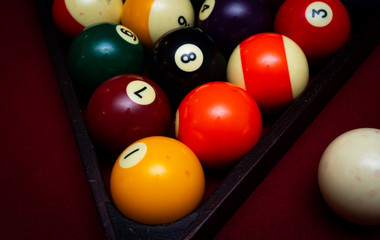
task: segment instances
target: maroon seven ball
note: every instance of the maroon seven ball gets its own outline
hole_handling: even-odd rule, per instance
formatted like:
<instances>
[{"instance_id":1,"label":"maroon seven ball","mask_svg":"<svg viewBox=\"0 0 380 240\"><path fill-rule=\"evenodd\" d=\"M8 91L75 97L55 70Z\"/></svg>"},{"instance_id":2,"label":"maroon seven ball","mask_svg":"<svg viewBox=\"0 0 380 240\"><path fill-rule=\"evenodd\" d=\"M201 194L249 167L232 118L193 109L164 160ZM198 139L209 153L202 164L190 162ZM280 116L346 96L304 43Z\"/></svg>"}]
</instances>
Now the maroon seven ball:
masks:
<instances>
[{"instance_id":1,"label":"maroon seven ball","mask_svg":"<svg viewBox=\"0 0 380 240\"><path fill-rule=\"evenodd\" d=\"M107 150L118 153L135 141L148 136L166 135L169 128L171 117L171 107L166 95L160 87L148 78L137 75L126 74L114 77L106 81L99 86L92 95L87 106L87 116L88 126L90 133L97 143Z\"/></svg>"}]
</instances>

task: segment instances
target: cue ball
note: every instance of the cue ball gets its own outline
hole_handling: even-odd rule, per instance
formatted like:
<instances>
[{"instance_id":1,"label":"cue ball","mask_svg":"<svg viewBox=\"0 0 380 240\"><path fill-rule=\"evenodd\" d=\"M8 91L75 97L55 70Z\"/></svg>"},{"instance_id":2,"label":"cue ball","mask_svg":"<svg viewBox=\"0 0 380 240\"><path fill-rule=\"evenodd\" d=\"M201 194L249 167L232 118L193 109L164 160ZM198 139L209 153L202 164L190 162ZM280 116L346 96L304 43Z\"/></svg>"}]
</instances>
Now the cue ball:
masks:
<instances>
[{"instance_id":1,"label":"cue ball","mask_svg":"<svg viewBox=\"0 0 380 240\"><path fill-rule=\"evenodd\" d=\"M197 28L189 27L187 28L180 28L169 32L160 38L156 43L147 60L147 69L148 75L153 81L157 82L159 86L163 88L171 102L176 108L185 95L198 86L207 82L216 81L221 81L225 79L226 62L224 56L218 51L213 42L208 35Z\"/></svg>"},{"instance_id":2,"label":"cue ball","mask_svg":"<svg viewBox=\"0 0 380 240\"><path fill-rule=\"evenodd\" d=\"M154 45L155 41L168 31L181 27L190 27L194 26L194 11L193 6L190 0L126 0L123 7L122 16L121 20L123 25L129 28L136 33L142 43L143 46L149 49Z\"/></svg>"},{"instance_id":3,"label":"cue ball","mask_svg":"<svg viewBox=\"0 0 380 240\"><path fill-rule=\"evenodd\" d=\"M111 173L110 184L111 196L116 206L122 214L134 221L145 224L153 225L170 223L184 217L196 208L202 200L205 188L205 178L203 169L197 157L187 146L175 139L167 137L151 136L137 141L129 146L122 152L115 163Z\"/></svg>"},{"instance_id":4,"label":"cue ball","mask_svg":"<svg viewBox=\"0 0 380 240\"><path fill-rule=\"evenodd\" d=\"M96 23L106 22L110 23L119 24L121 20L121 13L123 5L123 1L121 0L104 1L94 0L54 0L52 9L52 13L53 19L58 29L67 37L72 39L80 33L84 28Z\"/></svg>"},{"instance_id":5,"label":"cue ball","mask_svg":"<svg viewBox=\"0 0 380 240\"><path fill-rule=\"evenodd\" d=\"M236 86L226 82L211 82L202 85L191 91L183 100L180 104L176 113L176 122L175 126L176 134L176 138L192 149L205 167L212 169L219 169L232 167L257 143L262 133L262 120L261 113L254 99L244 90Z\"/></svg>"},{"instance_id":6,"label":"cue ball","mask_svg":"<svg viewBox=\"0 0 380 240\"><path fill-rule=\"evenodd\" d=\"M167 135L171 120L171 108L168 100L164 92L154 82L143 76L126 74L117 76L108 80L99 86L92 95L87 106L87 120L90 133L98 143L106 149L119 153L127 146L133 142L144 137L156 135Z\"/></svg>"},{"instance_id":7,"label":"cue ball","mask_svg":"<svg viewBox=\"0 0 380 240\"><path fill-rule=\"evenodd\" d=\"M84 89L92 91L103 82L112 77L123 74L137 74L141 75L144 71L144 63L145 59L144 50L137 36L130 30L124 26L110 23L99 23L86 28L72 41L68 54L68 69L70 74L74 81Z\"/></svg>"},{"instance_id":8,"label":"cue ball","mask_svg":"<svg viewBox=\"0 0 380 240\"><path fill-rule=\"evenodd\" d=\"M327 203L338 215L347 220L354 223L364 225L380 225L380 129L368 128L359 128L344 133L331 142L325 150L320 161L318 171L318 182L321 193Z\"/></svg>"},{"instance_id":9,"label":"cue ball","mask_svg":"<svg viewBox=\"0 0 380 240\"><path fill-rule=\"evenodd\" d=\"M272 31L272 15L268 6L264 0L206 0L203 4L199 12L198 23L199 28L200 28L213 39L217 48L227 57L228 57L237 45L246 38L258 33Z\"/></svg>"},{"instance_id":10,"label":"cue ball","mask_svg":"<svg viewBox=\"0 0 380 240\"><path fill-rule=\"evenodd\" d=\"M252 36L246 39L237 46L231 55L227 67L227 80L232 83L248 91L256 101L263 113L275 113L282 110L296 99L305 89L308 83L309 75L309 69L307 60L301 48L293 41L289 38L280 34L274 33L261 33Z\"/></svg>"},{"instance_id":11,"label":"cue ball","mask_svg":"<svg viewBox=\"0 0 380 240\"><path fill-rule=\"evenodd\" d=\"M322 62L338 51L349 39L351 28L350 18L344 5L338 0L326 0L322 1L308 0L287 0L282 4L275 17L274 24L274 31L290 38L298 44L304 52L310 63L315 64Z\"/></svg>"}]
</instances>

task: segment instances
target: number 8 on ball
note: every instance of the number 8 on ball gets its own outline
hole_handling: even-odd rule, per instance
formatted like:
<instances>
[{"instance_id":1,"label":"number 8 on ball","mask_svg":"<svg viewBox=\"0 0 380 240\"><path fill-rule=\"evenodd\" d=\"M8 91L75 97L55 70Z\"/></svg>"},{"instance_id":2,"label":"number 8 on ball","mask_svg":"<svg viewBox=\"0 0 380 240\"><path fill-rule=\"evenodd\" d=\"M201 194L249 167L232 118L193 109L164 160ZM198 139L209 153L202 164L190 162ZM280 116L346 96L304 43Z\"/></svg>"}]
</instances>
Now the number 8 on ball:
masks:
<instances>
[{"instance_id":1,"label":"number 8 on ball","mask_svg":"<svg viewBox=\"0 0 380 240\"><path fill-rule=\"evenodd\" d=\"M203 54L200 48L193 44L185 44L180 47L179 47L175 53L175 62L177 66L177 67L186 72L191 72L195 71L200 68L203 62Z\"/></svg>"}]
</instances>

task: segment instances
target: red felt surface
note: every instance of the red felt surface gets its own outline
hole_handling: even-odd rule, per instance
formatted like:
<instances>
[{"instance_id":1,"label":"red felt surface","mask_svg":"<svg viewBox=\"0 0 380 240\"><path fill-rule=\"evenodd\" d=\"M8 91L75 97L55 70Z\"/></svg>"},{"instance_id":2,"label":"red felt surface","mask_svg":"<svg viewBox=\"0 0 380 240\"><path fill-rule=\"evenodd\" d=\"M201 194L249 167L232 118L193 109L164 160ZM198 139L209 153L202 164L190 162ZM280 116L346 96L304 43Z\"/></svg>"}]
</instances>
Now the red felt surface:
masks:
<instances>
[{"instance_id":1,"label":"red felt surface","mask_svg":"<svg viewBox=\"0 0 380 240\"><path fill-rule=\"evenodd\" d=\"M264 180L219 233L216 239L338 239L380 239L380 226L374 227L363 227L348 223L336 215L332 211L325 203L319 191L317 180L317 170L320 158L324 150L331 141L341 134L352 129L365 127L380 128L380 44L371 55L311 124Z\"/></svg>"},{"instance_id":2,"label":"red felt surface","mask_svg":"<svg viewBox=\"0 0 380 240\"><path fill-rule=\"evenodd\" d=\"M2 8L1 20L0 89L0 193L0 239L106 239L104 234L83 168L43 35L32 1L2 1ZM353 128L364 127L373 127L380 128L380 46L375 51L310 126L218 234L215 239L380 239L380 227L365 228L352 225L337 217L325 204L319 192L316 178L318 162L325 147L338 135Z\"/></svg>"},{"instance_id":3,"label":"red felt surface","mask_svg":"<svg viewBox=\"0 0 380 240\"><path fill-rule=\"evenodd\" d=\"M63 101L33 2L34 1L7 1L2 3L1 26L0 85L0 195L0 239L105 239L104 234L83 168Z\"/></svg>"}]
</instances>

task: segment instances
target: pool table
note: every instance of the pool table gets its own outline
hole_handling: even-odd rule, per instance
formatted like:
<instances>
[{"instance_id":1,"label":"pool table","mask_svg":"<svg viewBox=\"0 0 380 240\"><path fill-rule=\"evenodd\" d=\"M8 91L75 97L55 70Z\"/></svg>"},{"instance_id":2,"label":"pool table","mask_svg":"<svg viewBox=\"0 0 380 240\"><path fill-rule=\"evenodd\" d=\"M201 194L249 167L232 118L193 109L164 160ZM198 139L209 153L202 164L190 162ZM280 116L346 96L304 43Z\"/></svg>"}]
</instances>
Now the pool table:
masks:
<instances>
[{"instance_id":1,"label":"pool table","mask_svg":"<svg viewBox=\"0 0 380 240\"><path fill-rule=\"evenodd\" d=\"M0 78L1 82L0 93L0 161L1 217L0 235L1 239L100 239L107 239L90 189L59 86L40 23L33 1L4 1L1 19L1 37ZM317 170L320 158L324 150L333 139L351 129L365 127L380 128L380 43L376 47L332 99L309 125L226 223L213 236L215 240L235 239L380 239L380 226L369 227L352 224L340 218L325 203L319 191L317 179Z\"/></svg>"}]
</instances>

